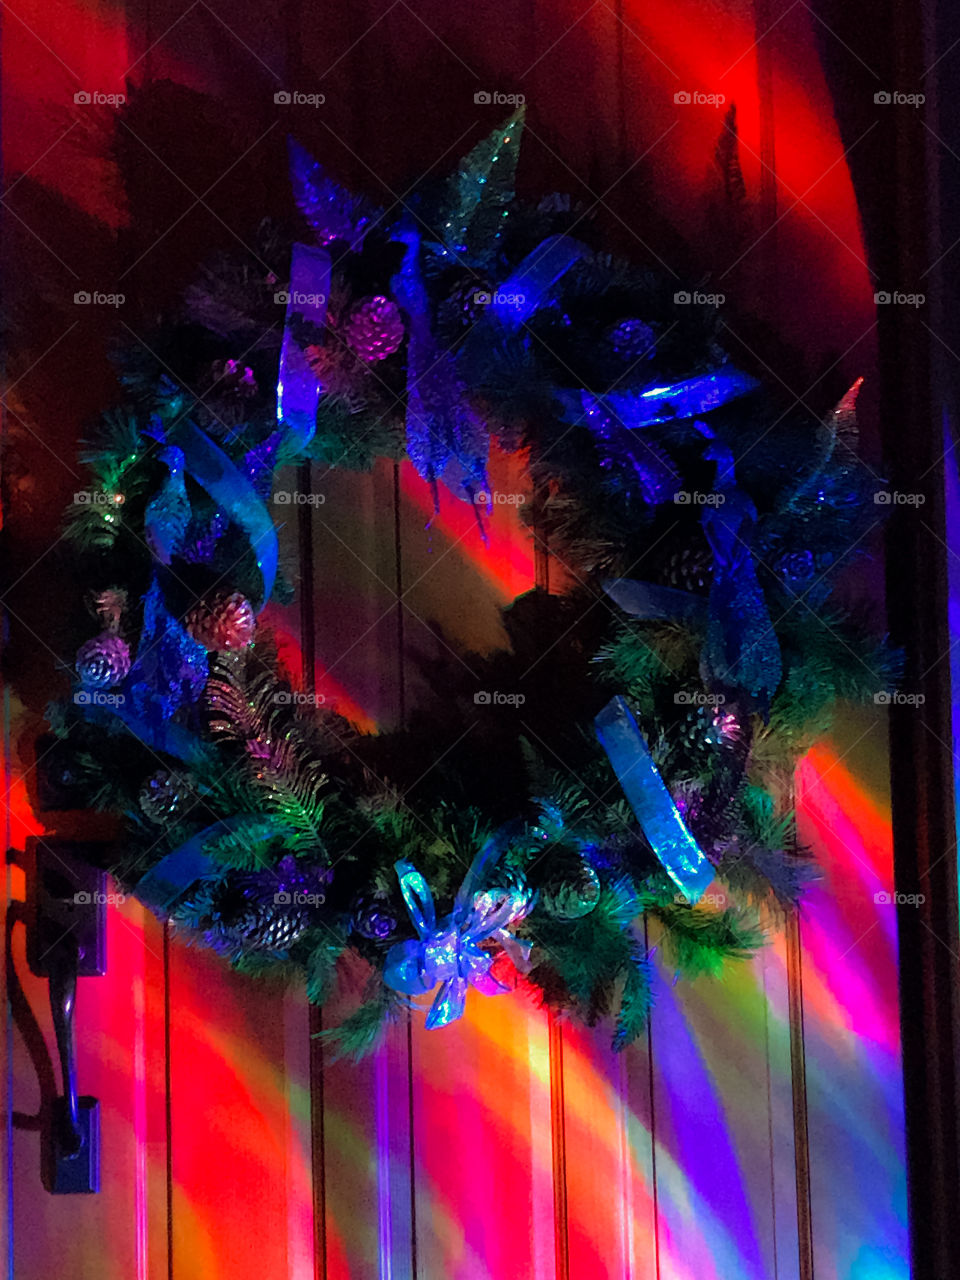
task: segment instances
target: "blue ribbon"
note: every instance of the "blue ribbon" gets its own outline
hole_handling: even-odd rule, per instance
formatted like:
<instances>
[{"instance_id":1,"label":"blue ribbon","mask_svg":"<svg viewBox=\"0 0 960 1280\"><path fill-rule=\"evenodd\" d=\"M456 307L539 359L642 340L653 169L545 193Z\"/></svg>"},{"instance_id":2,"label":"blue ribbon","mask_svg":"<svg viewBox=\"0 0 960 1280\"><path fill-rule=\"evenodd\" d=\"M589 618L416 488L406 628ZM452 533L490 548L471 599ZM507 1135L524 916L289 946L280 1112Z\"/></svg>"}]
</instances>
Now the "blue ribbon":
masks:
<instances>
[{"instance_id":1,"label":"blue ribbon","mask_svg":"<svg viewBox=\"0 0 960 1280\"><path fill-rule=\"evenodd\" d=\"M616 463L623 475L618 478L623 487L629 490L631 473L638 483L642 499L652 506L673 500L680 486L679 474L667 456L657 445L637 434L609 412L604 402L584 391L581 395L588 426L598 441L600 451L604 457L601 465L608 469Z\"/></svg>"},{"instance_id":2,"label":"blue ribbon","mask_svg":"<svg viewBox=\"0 0 960 1280\"><path fill-rule=\"evenodd\" d=\"M305 329L314 328L318 341L326 324L331 272L331 257L325 249L297 243L293 245L290 274L290 281L282 343L277 391L277 417L293 435L299 452L306 448L315 434L317 409L322 388L306 354Z\"/></svg>"},{"instance_id":3,"label":"blue ribbon","mask_svg":"<svg viewBox=\"0 0 960 1280\"><path fill-rule=\"evenodd\" d=\"M706 625L708 615L708 602L706 597L679 589L632 579L619 578L603 581L603 589L626 613L644 620L680 619L696 626Z\"/></svg>"},{"instance_id":4,"label":"blue ribbon","mask_svg":"<svg viewBox=\"0 0 960 1280\"><path fill-rule=\"evenodd\" d=\"M645 739L625 701L618 696L612 699L595 718L597 737L607 754L645 837L667 873L690 902L697 903L715 877L715 870L682 819L656 767Z\"/></svg>"},{"instance_id":5,"label":"blue ribbon","mask_svg":"<svg viewBox=\"0 0 960 1280\"><path fill-rule=\"evenodd\" d=\"M212 838L239 827L249 820L249 815L238 815L214 823L198 832L166 855L137 882L134 888L135 895L147 905L157 911L168 912L197 881L217 877L223 870L204 851L205 844Z\"/></svg>"},{"instance_id":6,"label":"blue ribbon","mask_svg":"<svg viewBox=\"0 0 960 1280\"><path fill-rule=\"evenodd\" d=\"M204 840L215 834L220 824L214 824L167 855L141 878L134 887L135 896L157 912L168 912L175 904L199 880L210 878L216 873L217 868L213 862L203 851Z\"/></svg>"},{"instance_id":7,"label":"blue ribbon","mask_svg":"<svg viewBox=\"0 0 960 1280\"><path fill-rule=\"evenodd\" d=\"M191 422L182 419L167 427L168 438L183 451L186 468L193 478L246 534L252 546L263 581L261 609L272 593L277 570L278 550L277 533L269 512L251 480L240 471L223 450Z\"/></svg>"},{"instance_id":8,"label":"blue ribbon","mask_svg":"<svg viewBox=\"0 0 960 1280\"><path fill-rule=\"evenodd\" d=\"M487 315L509 330L515 331L542 307L553 287L579 259L590 253L585 245L569 236L556 235L547 238L524 258L512 274L497 288Z\"/></svg>"},{"instance_id":9,"label":"blue ribbon","mask_svg":"<svg viewBox=\"0 0 960 1280\"><path fill-rule=\"evenodd\" d=\"M614 392L599 396L584 390L563 390L559 396L566 420L576 422L600 413L612 418L629 430L677 419L685 419L710 412L737 398L756 389L760 385L755 379L731 366L725 366L714 372L672 384L652 384L642 390Z\"/></svg>"},{"instance_id":10,"label":"blue ribbon","mask_svg":"<svg viewBox=\"0 0 960 1280\"><path fill-rule=\"evenodd\" d=\"M128 732L158 753L176 758L188 765L196 767L204 761L204 751L195 734L168 720L149 723L136 714L125 703L113 705L88 705L81 707L84 718L95 723L99 723L108 729L119 719Z\"/></svg>"},{"instance_id":11,"label":"blue ribbon","mask_svg":"<svg viewBox=\"0 0 960 1280\"><path fill-rule=\"evenodd\" d=\"M440 986L425 1022L428 1029L443 1026L463 1016L467 990L470 985L486 995L496 995L507 989L492 975L493 955L482 947L484 940L497 940L518 966L523 968L528 944L521 943L507 929L530 912L532 897L513 889L478 891L477 886L503 850L500 839L492 837L480 851L465 877L451 914L438 921L431 891L423 876L404 859L395 864L406 906L419 937L394 944L385 957L384 982L393 989L410 996L428 994L439 982Z\"/></svg>"}]
</instances>

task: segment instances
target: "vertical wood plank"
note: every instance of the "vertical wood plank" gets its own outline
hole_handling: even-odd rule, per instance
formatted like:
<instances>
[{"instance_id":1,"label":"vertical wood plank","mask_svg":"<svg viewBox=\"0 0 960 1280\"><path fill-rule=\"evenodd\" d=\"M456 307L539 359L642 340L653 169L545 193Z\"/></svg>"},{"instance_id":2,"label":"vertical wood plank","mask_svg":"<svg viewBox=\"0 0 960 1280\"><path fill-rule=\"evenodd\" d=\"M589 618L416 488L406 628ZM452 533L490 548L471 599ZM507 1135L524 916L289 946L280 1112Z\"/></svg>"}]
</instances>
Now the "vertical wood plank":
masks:
<instances>
[{"instance_id":1,"label":"vertical wood plank","mask_svg":"<svg viewBox=\"0 0 960 1280\"><path fill-rule=\"evenodd\" d=\"M762 958L749 963L726 965L722 981L703 979L672 986L671 975L660 963L652 1025L657 1143L656 1159L661 1272L675 1280L723 1280L734 1274L741 1280L768 1280L776 1268L774 1184L771 1175L771 1126L781 1125L784 1117L771 1115L772 1096L768 1086L768 1028L770 1013L763 987Z\"/></svg>"},{"instance_id":2,"label":"vertical wood plank","mask_svg":"<svg viewBox=\"0 0 960 1280\"><path fill-rule=\"evenodd\" d=\"M896 907L893 901L893 876L885 725L875 708L850 714L803 760L797 775L798 830L801 840L816 852L824 879L811 891L801 923L804 1019L814 1263L816 1276L879 1276L886 1280L905 1280L910 1273L907 1222L904 1109L898 1005Z\"/></svg>"},{"instance_id":3,"label":"vertical wood plank","mask_svg":"<svg viewBox=\"0 0 960 1280\"><path fill-rule=\"evenodd\" d=\"M326 1193L326 1227L327 1273L329 1280L400 1280L412 1274L413 1244L413 1217L410 1156L411 1150L407 1030L404 1022L391 1027L377 1053L360 1062L328 1062L324 1069L324 1107L325 1163L329 1172ZM340 1011L333 1007L328 1013L332 1025Z\"/></svg>"},{"instance_id":4,"label":"vertical wood plank","mask_svg":"<svg viewBox=\"0 0 960 1280\"><path fill-rule=\"evenodd\" d=\"M489 998L470 991L464 1019L442 1030L426 1031L419 1016L413 1023L414 1145L416 1165L417 1252L419 1280L498 1280L509 1275L528 1280L556 1280L548 1027L546 1015L517 997Z\"/></svg>"},{"instance_id":5,"label":"vertical wood plank","mask_svg":"<svg viewBox=\"0 0 960 1280\"><path fill-rule=\"evenodd\" d=\"M571 1277L597 1273L623 1280L653 1280L656 1275L656 1229L647 1047L641 1044L619 1054L610 1047L610 1027L593 1030L567 1023L563 1024L563 1085L569 1272Z\"/></svg>"},{"instance_id":6,"label":"vertical wood plank","mask_svg":"<svg viewBox=\"0 0 960 1280\"><path fill-rule=\"evenodd\" d=\"M793 1037L791 1021L787 934L782 930L776 930L755 962L761 976L765 1007L765 1036L767 1060L767 1101L769 1132L769 1150L774 1238L774 1274L777 1280L805 1280L801 1268L800 1229L801 1210L797 1186L795 1095L792 1057Z\"/></svg>"},{"instance_id":7,"label":"vertical wood plank","mask_svg":"<svg viewBox=\"0 0 960 1280\"><path fill-rule=\"evenodd\" d=\"M266 1274L297 1280L313 1280L313 1235L309 1124L309 1079L304 1050L308 1042L308 1015L302 992L235 974L218 957L174 941L169 953L171 1152L174 1280L192 1280L200 1274L213 1280L253 1280Z\"/></svg>"},{"instance_id":8,"label":"vertical wood plank","mask_svg":"<svg viewBox=\"0 0 960 1280\"><path fill-rule=\"evenodd\" d=\"M317 501L308 507L314 578L308 579L301 559L300 595L312 612L313 652L305 644L306 687L313 687L326 704L367 731L398 724L402 713L401 653L398 646L399 622L394 466L384 459L366 474L311 468L309 486ZM314 1090L314 1107L322 1107L322 1171L315 1166L314 1175L325 1179L317 1210L323 1214L323 1280L399 1280L410 1275L414 1253L414 1216L412 1200L409 1057L406 1025L392 1026L377 1053L359 1063L333 1060L330 1050L315 1050L322 1067L322 1101ZM324 1009L323 1025L332 1026L349 1010L346 1002Z\"/></svg>"}]
</instances>

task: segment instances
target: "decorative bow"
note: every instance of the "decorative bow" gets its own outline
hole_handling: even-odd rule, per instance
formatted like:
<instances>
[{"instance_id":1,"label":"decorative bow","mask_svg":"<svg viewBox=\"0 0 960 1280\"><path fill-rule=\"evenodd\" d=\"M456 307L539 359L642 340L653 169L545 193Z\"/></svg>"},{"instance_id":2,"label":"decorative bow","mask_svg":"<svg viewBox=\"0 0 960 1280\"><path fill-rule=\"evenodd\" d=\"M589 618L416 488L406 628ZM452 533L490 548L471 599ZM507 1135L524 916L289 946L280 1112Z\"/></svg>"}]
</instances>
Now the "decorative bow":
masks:
<instances>
[{"instance_id":1,"label":"decorative bow","mask_svg":"<svg viewBox=\"0 0 960 1280\"><path fill-rule=\"evenodd\" d=\"M411 996L425 994L441 983L426 1020L427 1029L443 1026L462 1017L467 989L471 985L485 995L497 995L508 989L492 975L494 956L480 944L493 939L504 949L519 969L526 968L530 945L515 938L507 928L522 919L533 906L532 896L514 889L474 890L482 873L499 856L500 846L494 837L480 852L466 875L451 913L438 921L432 894L423 876L408 862L402 859L395 864L406 906L419 937L394 944L387 953L383 980L390 988Z\"/></svg>"}]
</instances>

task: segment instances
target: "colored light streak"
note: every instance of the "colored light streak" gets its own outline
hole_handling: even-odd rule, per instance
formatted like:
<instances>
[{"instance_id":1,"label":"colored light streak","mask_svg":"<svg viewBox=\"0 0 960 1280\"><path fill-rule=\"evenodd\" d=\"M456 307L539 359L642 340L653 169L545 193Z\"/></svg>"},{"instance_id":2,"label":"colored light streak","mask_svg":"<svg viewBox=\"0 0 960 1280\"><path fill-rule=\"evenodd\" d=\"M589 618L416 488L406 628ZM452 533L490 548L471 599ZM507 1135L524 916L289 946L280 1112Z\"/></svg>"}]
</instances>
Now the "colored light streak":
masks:
<instances>
[{"instance_id":1,"label":"colored light streak","mask_svg":"<svg viewBox=\"0 0 960 1280\"><path fill-rule=\"evenodd\" d=\"M403 497L421 512L429 526L439 536L455 545L455 554L469 563L501 601L508 602L533 585L535 573L532 545L529 534L523 529L517 513L528 497L529 485L516 461L495 447L491 451L490 470L491 493L504 496L510 501L495 501L490 512L483 505L476 509L455 497L441 485L439 496L439 511L435 512L432 490L407 460L401 465L401 490ZM486 543L477 521L478 511L486 529Z\"/></svg>"},{"instance_id":2,"label":"colored light streak","mask_svg":"<svg viewBox=\"0 0 960 1280\"><path fill-rule=\"evenodd\" d=\"M874 1274L904 1279L909 1273L906 1222L904 1127L897 993L896 912L888 897L892 888L892 846L888 812L878 797L886 781L884 737L871 734L873 757L853 768L830 741L809 752L797 773L798 835L814 848L825 877L810 893L801 923L804 960L805 1033L814 1226L817 1275L828 1280L872 1280Z\"/></svg>"}]
</instances>

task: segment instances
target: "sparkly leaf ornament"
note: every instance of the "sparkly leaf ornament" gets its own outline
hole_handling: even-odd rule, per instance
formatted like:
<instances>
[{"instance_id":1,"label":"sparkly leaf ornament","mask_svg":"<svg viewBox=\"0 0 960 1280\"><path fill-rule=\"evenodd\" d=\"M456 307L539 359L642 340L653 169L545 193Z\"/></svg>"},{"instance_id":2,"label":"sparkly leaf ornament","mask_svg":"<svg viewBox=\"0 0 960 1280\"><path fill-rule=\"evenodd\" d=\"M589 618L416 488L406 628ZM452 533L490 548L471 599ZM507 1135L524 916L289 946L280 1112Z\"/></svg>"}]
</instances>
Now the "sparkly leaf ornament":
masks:
<instances>
[{"instance_id":1,"label":"sparkly leaf ornament","mask_svg":"<svg viewBox=\"0 0 960 1280\"><path fill-rule=\"evenodd\" d=\"M477 145L461 162L449 185L447 207L442 229L443 241L450 255L479 268L493 269L496 265L503 223L514 196L514 182L526 107L520 106L509 120Z\"/></svg>"},{"instance_id":2,"label":"sparkly leaf ornament","mask_svg":"<svg viewBox=\"0 0 960 1280\"><path fill-rule=\"evenodd\" d=\"M314 231L320 245L325 246L337 240L347 241L353 251L359 250L368 227L379 218L379 210L360 197L355 196L330 178L323 167L298 143L290 138L289 143L290 173L294 196L301 213Z\"/></svg>"},{"instance_id":3,"label":"sparkly leaf ornament","mask_svg":"<svg viewBox=\"0 0 960 1280\"><path fill-rule=\"evenodd\" d=\"M179 447L171 446L161 451L160 458L168 468L168 474L158 492L148 503L145 514L145 538L152 553L163 565L169 565L172 557L178 550L186 532L191 517L191 509L185 486L184 471L184 453Z\"/></svg>"}]
</instances>

